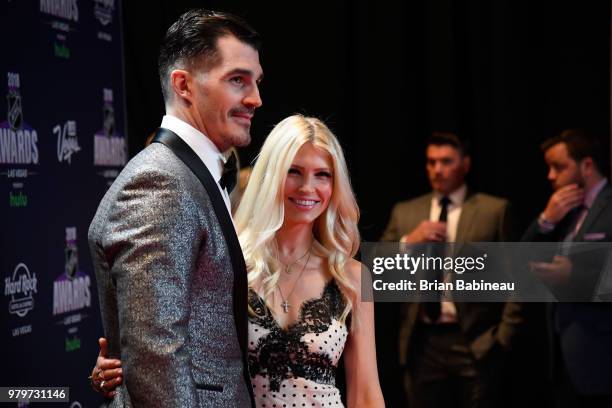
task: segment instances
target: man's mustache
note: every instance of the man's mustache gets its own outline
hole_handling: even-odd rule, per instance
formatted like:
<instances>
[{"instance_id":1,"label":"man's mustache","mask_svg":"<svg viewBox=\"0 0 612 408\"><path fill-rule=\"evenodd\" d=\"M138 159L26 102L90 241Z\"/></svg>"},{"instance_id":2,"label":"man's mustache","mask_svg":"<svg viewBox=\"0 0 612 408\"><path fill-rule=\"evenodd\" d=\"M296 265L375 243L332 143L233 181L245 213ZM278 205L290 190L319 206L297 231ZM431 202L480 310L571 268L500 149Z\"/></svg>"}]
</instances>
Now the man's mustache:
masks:
<instances>
[{"instance_id":1,"label":"man's mustache","mask_svg":"<svg viewBox=\"0 0 612 408\"><path fill-rule=\"evenodd\" d=\"M230 116L237 114L247 114L253 116L255 111L255 108L234 108L229 111Z\"/></svg>"}]
</instances>

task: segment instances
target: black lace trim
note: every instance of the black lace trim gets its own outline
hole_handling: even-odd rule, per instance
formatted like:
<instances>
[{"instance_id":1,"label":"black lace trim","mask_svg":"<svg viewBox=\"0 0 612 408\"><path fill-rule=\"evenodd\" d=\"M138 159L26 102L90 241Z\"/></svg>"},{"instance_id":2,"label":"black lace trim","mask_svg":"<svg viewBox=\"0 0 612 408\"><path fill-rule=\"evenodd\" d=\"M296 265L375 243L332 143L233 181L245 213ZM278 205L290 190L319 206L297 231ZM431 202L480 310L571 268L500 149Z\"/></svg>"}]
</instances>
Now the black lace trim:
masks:
<instances>
[{"instance_id":1,"label":"black lace trim","mask_svg":"<svg viewBox=\"0 0 612 408\"><path fill-rule=\"evenodd\" d=\"M272 316L266 304L253 290L249 288L249 304L257 316L248 316L251 322L270 331L266 336L260 338L254 350L249 351L248 361L251 377L258 375L269 378L270 391L279 391L281 382L285 379L300 377L322 384L335 385L336 367L327 354L310 352L307 345L301 338L308 333L322 333L327 331L333 319L338 319L342 313L346 305L343 295L333 279L325 285L322 297L309 300L302 305L299 317L296 322L285 329L281 328Z\"/></svg>"}]
</instances>

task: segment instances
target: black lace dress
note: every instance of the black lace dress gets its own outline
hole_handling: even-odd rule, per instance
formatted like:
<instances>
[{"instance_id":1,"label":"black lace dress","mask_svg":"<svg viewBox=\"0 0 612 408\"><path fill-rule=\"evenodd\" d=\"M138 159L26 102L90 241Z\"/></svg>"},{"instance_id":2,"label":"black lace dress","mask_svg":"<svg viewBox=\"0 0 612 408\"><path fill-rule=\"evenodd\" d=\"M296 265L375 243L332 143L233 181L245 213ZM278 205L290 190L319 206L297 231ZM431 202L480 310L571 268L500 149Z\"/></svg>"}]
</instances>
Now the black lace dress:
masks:
<instances>
[{"instance_id":1,"label":"black lace dress","mask_svg":"<svg viewBox=\"0 0 612 408\"><path fill-rule=\"evenodd\" d=\"M346 325L338 321L345 307L345 300L335 281L331 280L326 285L320 298L308 300L302 305L298 320L285 329L280 327L261 298L250 288L249 293L249 303L257 316L249 316L249 367L257 408L304 407L343 407L339 391L335 384L337 366L345 344L348 333Z\"/></svg>"}]
</instances>

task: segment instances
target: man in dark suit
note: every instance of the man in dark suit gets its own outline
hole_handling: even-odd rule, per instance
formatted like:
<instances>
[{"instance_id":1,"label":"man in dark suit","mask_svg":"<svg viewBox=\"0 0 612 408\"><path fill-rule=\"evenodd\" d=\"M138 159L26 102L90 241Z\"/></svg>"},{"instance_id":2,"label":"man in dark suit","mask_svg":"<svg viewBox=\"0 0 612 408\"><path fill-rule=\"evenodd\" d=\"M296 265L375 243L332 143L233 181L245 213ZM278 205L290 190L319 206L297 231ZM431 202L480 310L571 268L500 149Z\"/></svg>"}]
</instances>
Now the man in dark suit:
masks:
<instances>
[{"instance_id":1,"label":"man in dark suit","mask_svg":"<svg viewBox=\"0 0 612 408\"><path fill-rule=\"evenodd\" d=\"M509 350L521 319L519 305L511 303L466 303L440 302L428 307L423 303L407 303L402 306L399 339L399 360L406 373L405 387L410 406L423 407L467 407L476 404L498 406L499 368L503 362L505 350ZM427 142L427 172L433 192L398 204L394 207L389 223L382 237L382 241L398 241L408 243L437 242L450 242L505 241L510 239L510 225L507 200L468 190L465 181L471 161L465 145L456 135L449 133L434 133Z\"/></svg>"},{"instance_id":2,"label":"man in dark suit","mask_svg":"<svg viewBox=\"0 0 612 408\"><path fill-rule=\"evenodd\" d=\"M612 189L606 178L606 159L596 140L587 136L581 129L565 130L558 136L543 142L542 149L549 169L548 178L554 190L544 210L523 236L523 241L553 241L575 242L612 241ZM612 305L605 303L567 303L551 304L549 328L556 402L558 407L612 407L612 354L609 349L612 342ZM561 293L561 299L597 300L597 287L603 262L600 256L587 252L589 260L579 255L556 255L551 262L532 263L532 269L550 286L553 293Z\"/></svg>"},{"instance_id":3,"label":"man in dark suit","mask_svg":"<svg viewBox=\"0 0 612 408\"><path fill-rule=\"evenodd\" d=\"M168 30L160 51L159 71L167 112L152 143L129 162L105 195L90 226L89 239L97 280L105 333L109 343L109 357L122 359L124 381L112 402L113 406L170 407L241 407L254 406L246 362L247 323L247 294L246 269L230 213L229 193L236 179L234 161L223 154L232 147L249 144L251 118L261 103L258 87L262 74L258 52L259 36L241 20L231 15L200 10L184 13ZM94 375L94 384L104 389L104 379Z\"/></svg>"}]
</instances>

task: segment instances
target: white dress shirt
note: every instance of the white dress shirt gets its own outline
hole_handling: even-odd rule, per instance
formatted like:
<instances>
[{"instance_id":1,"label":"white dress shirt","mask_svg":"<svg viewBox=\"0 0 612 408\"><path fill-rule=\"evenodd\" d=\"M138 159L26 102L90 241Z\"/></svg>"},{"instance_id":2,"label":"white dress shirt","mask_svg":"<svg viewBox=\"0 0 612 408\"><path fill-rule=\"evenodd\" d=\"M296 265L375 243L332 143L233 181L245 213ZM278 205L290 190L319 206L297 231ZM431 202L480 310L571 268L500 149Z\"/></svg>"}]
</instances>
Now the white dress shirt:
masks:
<instances>
[{"instance_id":1,"label":"white dress shirt","mask_svg":"<svg viewBox=\"0 0 612 408\"><path fill-rule=\"evenodd\" d=\"M447 236L447 242L455 242L458 224L462 209L462 205L465 200L467 192L467 186L464 184L448 195L450 202L447 208L448 213L447 218L447 226L446 230ZM429 220L431 221L438 222L441 211L440 199L444 196L438 192L434 192L431 202Z\"/></svg>"},{"instance_id":2,"label":"white dress shirt","mask_svg":"<svg viewBox=\"0 0 612 408\"><path fill-rule=\"evenodd\" d=\"M447 196L451 201L448 205L447 210L448 212L446 226L447 242L455 242L457 235L457 230L462 208L467 192L467 186L464 184ZM450 301L443 301L441 304L441 314L437 323L453 323L457 322L457 312L455 304ZM431 203L429 220L434 222L438 221L442 209L440 205L440 201L443 195L437 192L434 192ZM425 320L429 322L428 316L424 316Z\"/></svg>"},{"instance_id":3,"label":"white dress shirt","mask_svg":"<svg viewBox=\"0 0 612 408\"><path fill-rule=\"evenodd\" d=\"M225 188L222 188L219 183L223 170L223 165L227 159L219 150L213 142L203 133L184 121L172 115L165 115L162 120L160 127L170 130L178 135L197 155L207 168L216 182L231 218L231 206L228 193Z\"/></svg>"}]
</instances>

